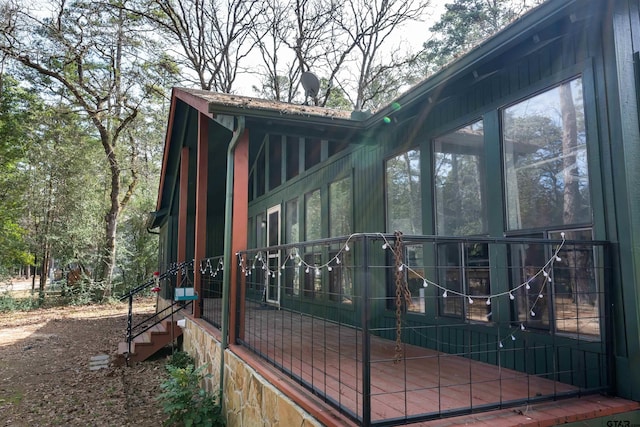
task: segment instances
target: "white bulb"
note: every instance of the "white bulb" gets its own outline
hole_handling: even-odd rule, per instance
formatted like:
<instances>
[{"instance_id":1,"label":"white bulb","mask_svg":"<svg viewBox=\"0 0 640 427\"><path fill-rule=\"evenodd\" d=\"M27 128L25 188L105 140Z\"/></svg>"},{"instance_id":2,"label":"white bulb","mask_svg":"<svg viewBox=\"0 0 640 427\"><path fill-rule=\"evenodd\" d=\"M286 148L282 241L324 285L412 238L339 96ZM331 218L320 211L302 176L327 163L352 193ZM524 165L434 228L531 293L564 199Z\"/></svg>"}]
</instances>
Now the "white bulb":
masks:
<instances>
[{"instance_id":1,"label":"white bulb","mask_svg":"<svg viewBox=\"0 0 640 427\"><path fill-rule=\"evenodd\" d=\"M403 267L405 267L401 264L398 268L398 271L403 271Z\"/></svg>"},{"instance_id":2,"label":"white bulb","mask_svg":"<svg viewBox=\"0 0 640 427\"><path fill-rule=\"evenodd\" d=\"M557 255L555 260L558 262L560 262L562 259L558 256Z\"/></svg>"},{"instance_id":3,"label":"white bulb","mask_svg":"<svg viewBox=\"0 0 640 427\"><path fill-rule=\"evenodd\" d=\"M305 273L309 273L310 270L308 266L305 270Z\"/></svg>"},{"instance_id":4,"label":"white bulb","mask_svg":"<svg viewBox=\"0 0 640 427\"><path fill-rule=\"evenodd\" d=\"M428 287L428 282L425 280L423 280L423 286L424 288Z\"/></svg>"},{"instance_id":5,"label":"white bulb","mask_svg":"<svg viewBox=\"0 0 640 427\"><path fill-rule=\"evenodd\" d=\"M320 274L320 269L318 268L316 268L315 271L316 276L319 276Z\"/></svg>"},{"instance_id":6,"label":"white bulb","mask_svg":"<svg viewBox=\"0 0 640 427\"><path fill-rule=\"evenodd\" d=\"M328 271L332 271L332 267L330 266L328 266Z\"/></svg>"},{"instance_id":7,"label":"white bulb","mask_svg":"<svg viewBox=\"0 0 640 427\"><path fill-rule=\"evenodd\" d=\"M446 298L448 295L448 293L446 289L442 295L442 297Z\"/></svg>"},{"instance_id":8,"label":"white bulb","mask_svg":"<svg viewBox=\"0 0 640 427\"><path fill-rule=\"evenodd\" d=\"M516 339L512 333L511 335L511 340L513 341L517 340Z\"/></svg>"},{"instance_id":9,"label":"white bulb","mask_svg":"<svg viewBox=\"0 0 640 427\"><path fill-rule=\"evenodd\" d=\"M347 243L344 248L344 250L348 252L350 249Z\"/></svg>"},{"instance_id":10,"label":"white bulb","mask_svg":"<svg viewBox=\"0 0 640 427\"><path fill-rule=\"evenodd\" d=\"M488 306L491 305L491 301L490 298L487 298L486 302L486 306L487 304Z\"/></svg>"},{"instance_id":11,"label":"white bulb","mask_svg":"<svg viewBox=\"0 0 640 427\"><path fill-rule=\"evenodd\" d=\"M538 296L539 299L542 299L543 297L542 293L541 295L540 293Z\"/></svg>"},{"instance_id":12,"label":"white bulb","mask_svg":"<svg viewBox=\"0 0 640 427\"><path fill-rule=\"evenodd\" d=\"M340 264L341 262L339 258L336 258L336 264Z\"/></svg>"},{"instance_id":13,"label":"white bulb","mask_svg":"<svg viewBox=\"0 0 640 427\"><path fill-rule=\"evenodd\" d=\"M532 310L530 313L532 317L536 317L534 316L536 315L534 311Z\"/></svg>"},{"instance_id":14,"label":"white bulb","mask_svg":"<svg viewBox=\"0 0 640 427\"><path fill-rule=\"evenodd\" d=\"M386 250L388 246L387 245L385 242L382 246L383 247L381 248Z\"/></svg>"},{"instance_id":15,"label":"white bulb","mask_svg":"<svg viewBox=\"0 0 640 427\"><path fill-rule=\"evenodd\" d=\"M499 344L499 348L503 348L503 344L500 340Z\"/></svg>"},{"instance_id":16,"label":"white bulb","mask_svg":"<svg viewBox=\"0 0 640 427\"><path fill-rule=\"evenodd\" d=\"M510 300L514 300L515 299L514 295L510 292L509 291L509 296Z\"/></svg>"},{"instance_id":17,"label":"white bulb","mask_svg":"<svg viewBox=\"0 0 640 427\"><path fill-rule=\"evenodd\" d=\"M468 297L468 302L469 304L473 304L474 301L473 300L471 297Z\"/></svg>"},{"instance_id":18,"label":"white bulb","mask_svg":"<svg viewBox=\"0 0 640 427\"><path fill-rule=\"evenodd\" d=\"M565 238L565 233L564 232L560 232L562 233L560 234L563 239Z\"/></svg>"},{"instance_id":19,"label":"white bulb","mask_svg":"<svg viewBox=\"0 0 640 427\"><path fill-rule=\"evenodd\" d=\"M524 324L521 324L520 327L520 329L524 331L525 329L525 328Z\"/></svg>"},{"instance_id":20,"label":"white bulb","mask_svg":"<svg viewBox=\"0 0 640 427\"><path fill-rule=\"evenodd\" d=\"M525 288L528 290L530 290L531 286L530 288L529 281L527 281L525 285Z\"/></svg>"}]
</instances>

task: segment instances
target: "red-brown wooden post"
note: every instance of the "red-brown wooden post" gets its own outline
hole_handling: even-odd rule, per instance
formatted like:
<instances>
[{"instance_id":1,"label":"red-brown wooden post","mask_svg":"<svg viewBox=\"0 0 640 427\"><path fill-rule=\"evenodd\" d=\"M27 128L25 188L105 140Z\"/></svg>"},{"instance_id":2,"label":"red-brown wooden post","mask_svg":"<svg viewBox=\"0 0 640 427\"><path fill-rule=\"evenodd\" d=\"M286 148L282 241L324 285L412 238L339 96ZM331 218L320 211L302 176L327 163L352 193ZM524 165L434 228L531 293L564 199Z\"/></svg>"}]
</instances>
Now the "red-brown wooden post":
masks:
<instances>
[{"instance_id":1,"label":"red-brown wooden post","mask_svg":"<svg viewBox=\"0 0 640 427\"><path fill-rule=\"evenodd\" d=\"M194 288L199 300L194 302L193 315L197 318L201 317L201 306L200 301L203 297L202 291L200 263L206 256L207 205L208 159L209 117L201 112L198 118L197 166L196 177L196 200L195 223L194 254Z\"/></svg>"},{"instance_id":2,"label":"red-brown wooden post","mask_svg":"<svg viewBox=\"0 0 640 427\"><path fill-rule=\"evenodd\" d=\"M245 278L244 274L239 274L239 268L235 254L239 251L246 249L247 239L248 207L249 152L249 133L246 129L236 144L234 155L234 177L233 198L232 251L233 259L229 261L231 267L229 305L229 327L230 343L234 345L238 323L244 318L244 295L245 289L244 285ZM236 318L238 307L240 308L240 315ZM240 334L244 331L240 327ZM240 296L238 291L240 285ZM242 282L238 281L239 276Z\"/></svg>"}]
</instances>

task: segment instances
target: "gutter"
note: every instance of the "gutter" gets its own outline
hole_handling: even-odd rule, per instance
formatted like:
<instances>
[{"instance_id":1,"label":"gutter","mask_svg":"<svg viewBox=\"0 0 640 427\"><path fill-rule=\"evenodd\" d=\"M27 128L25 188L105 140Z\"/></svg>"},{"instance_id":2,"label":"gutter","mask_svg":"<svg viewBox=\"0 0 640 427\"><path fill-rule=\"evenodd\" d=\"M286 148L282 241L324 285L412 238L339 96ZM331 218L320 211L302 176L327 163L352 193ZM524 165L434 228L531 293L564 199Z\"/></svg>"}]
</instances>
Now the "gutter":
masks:
<instances>
[{"instance_id":1,"label":"gutter","mask_svg":"<svg viewBox=\"0 0 640 427\"><path fill-rule=\"evenodd\" d=\"M223 311L222 316L222 338L220 360L219 404L222 404L224 385L224 372L225 360L224 358L225 350L228 346L229 324L229 303L231 287L231 279L230 274L231 270L232 250L232 236L233 202L234 152L237 144L245 129L245 115L236 116L237 121L235 130L228 147L227 156L227 166L226 187L225 210L224 242L223 257L223 285L222 305Z\"/></svg>"}]
</instances>

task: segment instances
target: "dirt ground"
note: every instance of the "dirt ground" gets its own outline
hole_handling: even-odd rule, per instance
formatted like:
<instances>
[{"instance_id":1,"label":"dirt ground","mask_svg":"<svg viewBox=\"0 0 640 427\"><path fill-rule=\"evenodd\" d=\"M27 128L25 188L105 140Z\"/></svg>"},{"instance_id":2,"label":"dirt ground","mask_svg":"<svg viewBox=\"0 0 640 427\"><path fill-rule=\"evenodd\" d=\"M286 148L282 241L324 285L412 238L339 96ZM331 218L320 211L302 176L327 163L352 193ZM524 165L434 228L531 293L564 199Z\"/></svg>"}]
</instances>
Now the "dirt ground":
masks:
<instances>
[{"instance_id":1,"label":"dirt ground","mask_svg":"<svg viewBox=\"0 0 640 427\"><path fill-rule=\"evenodd\" d=\"M125 337L127 304L114 304L73 307L63 307L25 312L0 313L0 426L159 426L165 419L161 405L155 398L160 392L159 384L165 379L165 364L171 349L154 358L131 367L116 367L113 363L118 343ZM110 356L109 367L92 371L88 368L91 357L103 354ZM138 316L154 312L154 299L139 300L135 305Z\"/></svg>"}]
</instances>

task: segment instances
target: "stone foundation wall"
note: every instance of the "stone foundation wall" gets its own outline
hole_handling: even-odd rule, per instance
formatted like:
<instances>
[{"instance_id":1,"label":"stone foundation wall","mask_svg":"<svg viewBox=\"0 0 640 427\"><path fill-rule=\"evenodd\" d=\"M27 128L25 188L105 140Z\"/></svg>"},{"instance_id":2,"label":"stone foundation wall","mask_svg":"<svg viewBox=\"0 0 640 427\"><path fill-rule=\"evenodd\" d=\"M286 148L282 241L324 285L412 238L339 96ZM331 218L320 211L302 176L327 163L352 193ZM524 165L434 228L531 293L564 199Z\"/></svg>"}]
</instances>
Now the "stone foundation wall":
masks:
<instances>
[{"instance_id":1,"label":"stone foundation wall","mask_svg":"<svg viewBox=\"0 0 640 427\"><path fill-rule=\"evenodd\" d=\"M272 426L321 427L322 425L293 401L273 386L263 377L229 350L225 350L225 356L223 405L226 411L228 427L237 427ZM207 380L206 389L216 394L219 388L220 354L221 344L201 326L192 320L187 318L184 333L183 349L194 357L198 366L204 363L209 363L207 370L212 376Z\"/></svg>"}]
</instances>

